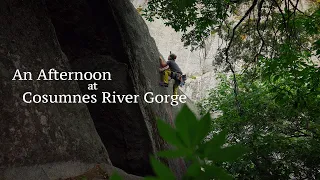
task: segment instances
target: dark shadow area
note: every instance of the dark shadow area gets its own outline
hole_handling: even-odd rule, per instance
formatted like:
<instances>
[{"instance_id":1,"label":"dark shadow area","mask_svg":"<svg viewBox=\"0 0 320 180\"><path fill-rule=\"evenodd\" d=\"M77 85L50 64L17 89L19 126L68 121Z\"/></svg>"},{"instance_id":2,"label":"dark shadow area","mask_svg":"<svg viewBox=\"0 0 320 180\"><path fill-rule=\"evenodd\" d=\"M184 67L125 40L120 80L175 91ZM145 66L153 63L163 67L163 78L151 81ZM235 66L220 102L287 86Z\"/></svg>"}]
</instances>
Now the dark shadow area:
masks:
<instances>
[{"instance_id":1,"label":"dark shadow area","mask_svg":"<svg viewBox=\"0 0 320 180\"><path fill-rule=\"evenodd\" d=\"M98 103L94 104L87 104L96 128L108 152L113 165L124 170L128 173L143 176L153 174L152 169L149 163L149 155L153 153L151 140L148 131L143 115L138 104L116 103L117 104L101 103L102 92L111 92L116 91L117 94L135 94L134 86L130 77L130 69L125 49L121 40L122 38L116 21L108 2L104 0L92 0L87 2L82 0L58 1L47 1L48 10L62 49L68 58L73 71L90 71L111 72L112 76L112 81L104 81L98 82L98 91L88 91L88 84L93 83L88 81L78 81L82 94L97 94Z\"/></svg>"}]
</instances>

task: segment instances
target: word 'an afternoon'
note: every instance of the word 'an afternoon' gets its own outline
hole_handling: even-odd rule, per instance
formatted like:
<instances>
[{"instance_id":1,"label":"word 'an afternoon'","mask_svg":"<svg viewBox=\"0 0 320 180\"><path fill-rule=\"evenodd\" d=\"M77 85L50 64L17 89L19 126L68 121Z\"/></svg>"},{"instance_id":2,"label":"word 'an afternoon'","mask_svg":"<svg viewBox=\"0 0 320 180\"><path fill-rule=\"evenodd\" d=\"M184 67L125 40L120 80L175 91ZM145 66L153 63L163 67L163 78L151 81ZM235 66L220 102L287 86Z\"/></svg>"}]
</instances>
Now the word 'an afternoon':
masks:
<instances>
[{"instance_id":1,"label":"word 'an afternoon'","mask_svg":"<svg viewBox=\"0 0 320 180\"><path fill-rule=\"evenodd\" d=\"M38 75L36 80L43 80L47 81L56 80L61 80L65 81L70 80L68 81L75 80L81 80L79 81L88 80L106 80L110 81L112 80L110 72L60 72L54 69L50 69L47 73L44 69L41 69ZM12 80L33 80L33 74L30 72L22 72L21 73L19 69L17 69L14 75Z\"/></svg>"},{"instance_id":2,"label":"word 'an afternoon'","mask_svg":"<svg viewBox=\"0 0 320 180\"><path fill-rule=\"evenodd\" d=\"M55 95L45 94L41 95L37 94L32 94L31 92L27 92L23 94L23 101L26 103L57 103L61 104L68 103L97 103L98 101L96 94L87 95L89 94L82 95L78 94L72 95L69 94L65 95ZM169 103L173 106L177 106L180 103L186 103L187 97L184 95L159 95L161 94L156 95L152 92L148 92L143 96L143 100L147 103L151 104L152 103ZM128 94L124 95L120 95L113 91L112 93L106 92L102 92L102 96L101 103L139 103L140 95L134 95Z\"/></svg>"}]
</instances>

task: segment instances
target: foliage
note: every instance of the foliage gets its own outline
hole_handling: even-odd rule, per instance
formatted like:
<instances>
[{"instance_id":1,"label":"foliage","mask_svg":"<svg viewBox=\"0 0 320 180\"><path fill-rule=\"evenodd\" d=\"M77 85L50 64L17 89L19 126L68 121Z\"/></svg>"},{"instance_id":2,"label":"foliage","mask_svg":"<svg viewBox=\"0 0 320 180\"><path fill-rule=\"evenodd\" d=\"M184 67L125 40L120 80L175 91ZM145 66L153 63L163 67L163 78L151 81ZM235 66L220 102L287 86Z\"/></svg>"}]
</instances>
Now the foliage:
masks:
<instances>
[{"instance_id":1,"label":"foliage","mask_svg":"<svg viewBox=\"0 0 320 180\"><path fill-rule=\"evenodd\" d=\"M272 58L278 56L281 52L279 47L285 45L289 46L293 52L299 52L304 51L314 55L319 54L320 7L320 3L310 1L288 0L218 0L214 1L208 0L149 0L148 7L143 14L147 20L152 21L155 17L164 19L166 25L170 26L176 30L183 32L182 40L186 46L191 46L194 48L204 48L206 44L206 40L209 36L218 35L223 41L219 47L216 56L213 60L214 64L225 66L227 70L232 68L234 62L239 61L246 64L246 68L255 66L260 57L265 57ZM305 5L301 11L301 3ZM317 51L312 50L317 47Z\"/></svg>"},{"instance_id":2,"label":"foliage","mask_svg":"<svg viewBox=\"0 0 320 180\"><path fill-rule=\"evenodd\" d=\"M227 14L224 7L229 3L223 0L212 1L204 0L199 1L195 0L153 0L148 2L148 8L145 12L144 15L149 21L153 21L153 17L159 17L166 20L165 24L170 26L177 31L181 31L185 33L183 38L186 42L186 46L191 44L195 45L205 37L211 34L211 26L216 26L222 23L223 19L227 18ZM189 27L195 27L191 30L189 30Z\"/></svg>"},{"instance_id":3,"label":"foliage","mask_svg":"<svg viewBox=\"0 0 320 180\"><path fill-rule=\"evenodd\" d=\"M207 0L150 0L144 15L150 22L155 17L164 19L166 24L183 33L182 41L194 48L205 48L206 38L216 34L223 40L213 61L214 65L221 65L232 72L232 80L228 77L221 77L221 83L217 88L212 90L208 97L199 103L203 114L209 112L219 116L212 122L212 132L221 132L226 131L230 133L227 140L227 144L239 143L252 150L242 158L234 162L222 163L222 167L226 168L236 179L320 179L320 73L319 69L320 61L320 2L289 0L219 0L215 1ZM234 65L238 61L242 66L237 75ZM302 9L301 3L305 6Z\"/></svg>"},{"instance_id":4,"label":"foliage","mask_svg":"<svg viewBox=\"0 0 320 180\"><path fill-rule=\"evenodd\" d=\"M232 143L236 142L250 147L252 151L240 160L232 163L225 164L225 167L238 179L290 179L294 177L298 179L315 179L320 178L320 107L319 69L311 66L297 68L302 65L296 64L297 74L290 74L291 71L287 72L283 71L273 76L264 76L270 80L261 78L252 82L248 82L245 76L238 75L239 91L239 99L243 112L240 116L234 105L234 101L233 90L230 86L230 80L225 76L221 76L221 82L217 89L212 90L209 96L199 104L203 113L209 112L220 113L220 116L213 121L213 126L215 131L226 130L230 132L230 138L227 143ZM264 66L261 67L263 73L270 73L265 69L269 69L273 64L265 60Z\"/></svg>"},{"instance_id":5,"label":"foliage","mask_svg":"<svg viewBox=\"0 0 320 180\"><path fill-rule=\"evenodd\" d=\"M208 113L199 120L198 120L192 111L186 106L184 106L177 116L175 123L176 128L171 127L171 125L166 123L162 120L158 119L157 123L158 129L161 136L167 143L173 145L173 149L159 152L157 153L157 157L170 159L175 158L183 158L184 162L189 162L187 170L182 179L191 180L196 179L200 180L219 179L226 180L234 178L224 170L221 165L227 162L232 162L240 158L248 149L237 144L233 145L229 143L226 145L227 132L223 131L209 135L211 128L211 118ZM156 177L145 177L144 180L174 180L176 178L172 171L164 164L154 157L151 157L151 164L156 175ZM117 174L113 174L111 178L113 180L122 179Z\"/></svg>"},{"instance_id":6,"label":"foliage","mask_svg":"<svg viewBox=\"0 0 320 180\"><path fill-rule=\"evenodd\" d=\"M157 121L159 132L163 139L174 147L173 149L159 152L157 155L163 158L183 158L189 165L186 173L183 177L183 179L199 179L203 180L208 179L232 179L232 176L227 173L221 166L223 163L235 161L238 158L245 153L246 149L238 145L226 144L226 140L227 134L225 130L218 133L210 134L211 138L206 139L208 136L211 129L211 119L209 114L205 114L199 121L186 105L184 106L177 116L175 123L176 128L173 128L162 120ZM151 158L151 163L155 173L156 173L157 177L148 177L145 179L161 179L166 180L175 179L174 175L168 167L154 158Z\"/></svg>"},{"instance_id":7,"label":"foliage","mask_svg":"<svg viewBox=\"0 0 320 180\"><path fill-rule=\"evenodd\" d=\"M115 173L113 173L109 179L110 180L122 180L122 178L119 174Z\"/></svg>"}]
</instances>

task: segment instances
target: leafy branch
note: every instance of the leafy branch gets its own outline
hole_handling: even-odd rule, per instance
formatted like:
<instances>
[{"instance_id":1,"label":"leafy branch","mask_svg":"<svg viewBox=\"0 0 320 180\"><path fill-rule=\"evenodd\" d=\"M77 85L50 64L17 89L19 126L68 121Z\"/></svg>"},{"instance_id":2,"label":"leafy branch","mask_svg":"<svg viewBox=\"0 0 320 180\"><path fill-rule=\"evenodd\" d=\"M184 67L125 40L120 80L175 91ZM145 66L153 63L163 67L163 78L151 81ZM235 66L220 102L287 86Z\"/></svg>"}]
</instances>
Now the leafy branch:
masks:
<instances>
[{"instance_id":1,"label":"leafy branch","mask_svg":"<svg viewBox=\"0 0 320 180\"><path fill-rule=\"evenodd\" d=\"M227 133L223 131L209 137L211 133L211 119L208 113L199 120L196 117L188 107L184 106L177 116L175 123L176 128L173 128L162 120L157 121L159 132L161 136L165 141L174 146L175 149L158 152L156 156L164 158L182 158L190 164L188 167L187 172L184 174L183 179L199 179L208 180L213 178L226 180L233 179L232 176L227 173L227 171L220 167L221 163L235 161L247 151L244 147L237 145L227 145L226 142ZM157 176L155 177L146 177L147 180L155 179L160 180L166 180L175 179L174 175L168 167L154 158L151 158L152 165Z\"/></svg>"}]
</instances>

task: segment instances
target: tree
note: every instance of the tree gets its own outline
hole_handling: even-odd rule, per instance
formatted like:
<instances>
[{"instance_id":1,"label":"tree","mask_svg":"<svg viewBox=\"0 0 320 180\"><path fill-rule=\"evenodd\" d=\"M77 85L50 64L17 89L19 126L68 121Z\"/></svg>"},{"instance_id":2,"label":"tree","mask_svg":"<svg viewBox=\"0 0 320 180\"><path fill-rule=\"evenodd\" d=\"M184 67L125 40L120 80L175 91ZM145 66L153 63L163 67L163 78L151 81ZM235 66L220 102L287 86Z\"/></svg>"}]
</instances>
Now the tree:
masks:
<instances>
[{"instance_id":1,"label":"tree","mask_svg":"<svg viewBox=\"0 0 320 180\"><path fill-rule=\"evenodd\" d=\"M239 143L250 148L252 151L239 161L227 164L224 166L238 179L289 179L294 177L298 179L315 179L319 178L320 162L320 113L319 109L320 105L320 96L314 94L310 91L301 96L296 94L299 89L290 88L292 80L289 75L283 77L273 78L272 82L257 80L249 84L244 77L237 76L239 84L239 100L242 106L243 114L239 115L233 103L233 90L230 86L230 80L225 76L221 78L221 83L218 88L211 91L210 95L199 104L203 113L209 112L219 112L221 115L213 121L213 125L214 131L218 132L222 130L228 131L230 138L228 143ZM303 91L308 85L303 83L299 88ZM279 86L286 90L279 89Z\"/></svg>"},{"instance_id":2,"label":"tree","mask_svg":"<svg viewBox=\"0 0 320 180\"><path fill-rule=\"evenodd\" d=\"M186 45L190 45L196 48L201 48L206 37L217 33L227 43L220 50L226 61L233 60L256 61L259 56L264 56L273 57L277 55L279 45L291 43L292 47L302 50L309 50L310 43L315 42L319 34L319 3L301 2L307 6L307 9L303 11L299 9L299 1L283 0L279 1L273 0L243 0L239 1L229 0L219 0L215 1L201 0L152 0L148 2L148 7L143 14L147 20L152 21L154 17L163 19L167 22L165 24L170 26L176 30L184 33L182 40Z\"/></svg>"},{"instance_id":3,"label":"tree","mask_svg":"<svg viewBox=\"0 0 320 180\"><path fill-rule=\"evenodd\" d=\"M144 15L149 20L158 17L166 20L166 24L183 33L182 42L195 48L202 48L206 37L217 34L224 42L219 48L216 57L213 61L217 65L226 67L226 70L231 70L232 74L231 78L223 77L219 87L212 90L208 97L198 104L203 113L220 113L219 117L213 120L213 132L219 132L225 130L230 132L229 144L238 143L251 148L251 152L237 162L225 163L224 166L238 179L318 179L320 168L319 150L320 146L320 88L319 84L320 72L318 67L320 54L320 42L319 38L320 24L320 6L319 2L283 0L244 0L240 1L220 0L215 1L203 0L150 0ZM237 73L234 68L235 62L240 62L242 66L241 70ZM308 6L302 9L301 3Z\"/></svg>"},{"instance_id":4,"label":"tree","mask_svg":"<svg viewBox=\"0 0 320 180\"><path fill-rule=\"evenodd\" d=\"M294 1L290 0L243 0L239 1L229 0L219 0L215 1L205 0L150 0L144 14L147 20L152 21L154 17L164 19L166 23L177 31L183 31L182 42L195 48L202 48L207 37L216 33L224 42L219 48L216 56L213 60L214 64L221 65L225 67L233 73L233 81L235 100L240 112L241 110L240 105L237 99L238 90L234 67L234 62L241 62L246 73L251 74L250 78L258 78L257 69L258 63L262 58L277 61L281 60L281 63L292 64L296 63L291 58L286 51L289 50L293 57L300 59L302 55L308 55L308 61L312 57L319 57L320 51L319 52L320 6L319 2L308 3L304 0L303 4L307 4L306 10L301 10L299 6L299 0ZM315 59L309 62L311 66L314 62L319 63L319 60Z\"/></svg>"}]
</instances>

